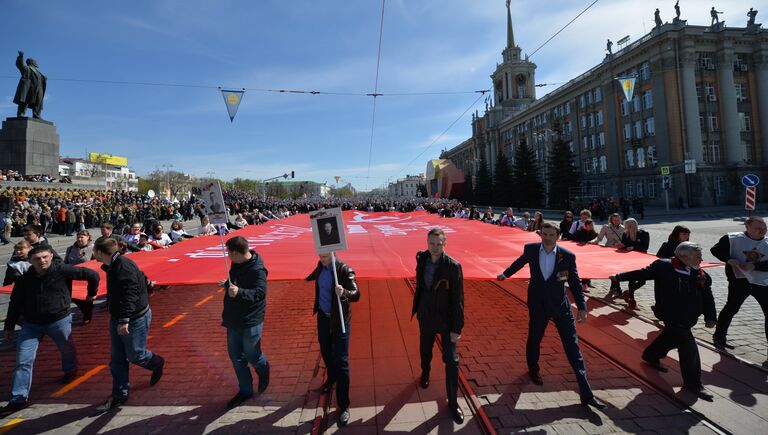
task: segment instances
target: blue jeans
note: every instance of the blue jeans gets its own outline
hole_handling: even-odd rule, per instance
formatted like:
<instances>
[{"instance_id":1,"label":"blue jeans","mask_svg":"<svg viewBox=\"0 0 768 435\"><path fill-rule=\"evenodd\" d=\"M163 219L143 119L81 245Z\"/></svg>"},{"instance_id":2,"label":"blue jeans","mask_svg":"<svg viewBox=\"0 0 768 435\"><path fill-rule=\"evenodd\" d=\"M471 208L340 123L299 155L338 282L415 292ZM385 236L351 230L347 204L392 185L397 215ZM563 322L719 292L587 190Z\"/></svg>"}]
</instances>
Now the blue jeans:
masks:
<instances>
[{"instance_id":1,"label":"blue jeans","mask_svg":"<svg viewBox=\"0 0 768 435\"><path fill-rule=\"evenodd\" d=\"M120 336L117 332L118 322L114 319L110 319L111 355L110 366L113 382L112 395L117 398L127 398L129 391L129 362L150 370L154 368L151 364L153 353L146 348L148 334L152 316L152 311L148 310L144 315L129 322L129 334Z\"/></svg>"},{"instance_id":2,"label":"blue jeans","mask_svg":"<svg viewBox=\"0 0 768 435\"><path fill-rule=\"evenodd\" d=\"M346 409L350 406L349 393L350 380L349 357L349 348L350 326L349 322L345 324L346 334L343 335L338 325L331 325L331 316L319 311L317 317L318 339L322 356L327 369L328 381L335 381L337 384L336 390L337 404L340 410ZM332 326L335 327L332 331Z\"/></svg>"},{"instance_id":3,"label":"blue jeans","mask_svg":"<svg viewBox=\"0 0 768 435\"><path fill-rule=\"evenodd\" d=\"M47 324L35 324L28 322L24 322L17 341L17 349L16 366L12 375L12 402L26 401L28 397L32 381L32 370L39 344L44 335L50 336L61 352L62 368L65 373L76 369L76 350L71 335L72 315L67 316L55 322Z\"/></svg>"},{"instance_id":4,"label":"blue jeans","mask_svg":"<svg viewBox=\"0 0 768 435\"><path fill-rule=\"evenodd\" d=\"M261 350L261 341L263 326L263 322L255 326L243 328L227 328L227 341L228 353L238 380L240 394L253 395L253 378L248 366L249 362L254 368L259 377L268 376L268 362L265 355Z\"/></svg>"}]
</instances>

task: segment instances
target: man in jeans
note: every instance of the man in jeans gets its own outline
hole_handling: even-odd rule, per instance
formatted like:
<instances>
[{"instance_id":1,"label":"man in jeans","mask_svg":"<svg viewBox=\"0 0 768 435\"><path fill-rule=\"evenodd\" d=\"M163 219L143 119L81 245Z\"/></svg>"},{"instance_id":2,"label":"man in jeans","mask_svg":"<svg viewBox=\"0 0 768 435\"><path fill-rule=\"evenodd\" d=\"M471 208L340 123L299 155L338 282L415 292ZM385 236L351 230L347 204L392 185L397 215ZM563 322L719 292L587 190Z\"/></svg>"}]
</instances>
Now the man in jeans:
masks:
<instances>
[{"instance_id":1,"label":"man in jeans","mask_svg":"<svg viewBox=\"0 0 768 435\"><path fill-rule=\"evenodd\" d=\"M28 397L32 381L32 370L39 343L45 335L50 337L60 350L64 375L62 382L66 384L74 380L77 374L76 367L76 351L71 338L71 329L72 317L69 311L71 301L69 288L67 282L73 280L88 280L88 300L93 300L97 292L99 281L98 273L90 269L63 264L54 260L51 248L47 246L37 246L28 253L32 267L17 279L12 292L4 327L5 340L11 341L15 334L14 330L19 317L23 316L23 324L17 344L17 360L12 379L12 396L10 401L0 412L0 419L28 406Z\"/></svg>"},{"instance_id":2,"label":"man in jeans","mask_svg":"<svg viewBox=\"0 0 768 435\"><path fill-rule=\"evenodd\" d=\"M225 288L222 317L222 326L227 327L227 348L239 385L239 391L227 404L228 410L239 406L253 396L253 378L249 368L249 363L253 366L258 376L258 393L264 392L269 384L270 367L265 355L261 350L261 342L266 304L267 280L267 271L261 258L254 250L249 250L248 242L244 237L238 236L227 240L226 247L232 264L229 274L229 280L219 282Z\"/></svg>"},{"instance_id":3,"label":"man in jeans","mask_svg":"<svg viewBox=\"0 0 768 435\"><path fill-rule=\"evenodd\" d=\"M115 240L108 238L98 241L94 246L93 254L97 261L103 263L102 268L106 273L108 310L111 316L110 323L111 354L110 367L113 382L112 393L103 404L96 408L98 412L103 413L120 406L127 401L129 392L129 363L133 363L152 372L149 385L155 385L162 377L165 360L160 356L150 351L146 348L152 313L149 306L146 276L133 261L121 255Z\"/></svg>"}]
</instances>

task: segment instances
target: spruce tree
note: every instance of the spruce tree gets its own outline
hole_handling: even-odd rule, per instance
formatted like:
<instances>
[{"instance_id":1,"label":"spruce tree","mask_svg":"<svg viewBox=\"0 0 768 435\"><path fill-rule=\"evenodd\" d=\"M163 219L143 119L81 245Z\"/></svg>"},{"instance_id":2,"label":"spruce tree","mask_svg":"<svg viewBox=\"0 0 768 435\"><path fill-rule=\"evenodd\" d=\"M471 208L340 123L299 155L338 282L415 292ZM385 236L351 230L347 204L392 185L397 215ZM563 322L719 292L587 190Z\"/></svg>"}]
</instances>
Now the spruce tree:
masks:
<instances>
[{"instance_id":1,"label":"spruce tree","mask_svg":"<svg viewBox=\"0 0 768 435\"><path fill-rule=\"evenodd\" d=\"M475 203L483 206L492 205L493 199L493 193L491 176L488 167L487 161L485 157L485 153L481 152L481 155L474 194L475 199Z\"/></svg>"},{"instance_id":2,"label":"spruce tree","mask_svg":"<svg viewBox=\"0 0 768 435\"><path fill-rule=\"evenodd\" d=\"M469 171L465 171L464 185L461 199L465 204L469 204L473 203L474 199L474 191L472 183L472 177Z\"/></svg>"},{"instance_id":3,"label":"spruce tree","mask_svg":"<svg viewBox=\"0 0 768 435\"><path fill-rule=\"evenodd\" d=\"M512 181L514 190L516 193L513 204L518 207L539 207L543 202L543 186L539 179L539 168L532 149L523 143L516 148L515 153L515 162L512 168Z\"/></svg>"},{"instance_id":4,"label":"spruce tree","mask_svg":"<svg viewBox=\"0 0 768 435\"><path fill-rule=\"evenodd\" d=\"M509 163L506 156L500 150L497 155L495 169L495 176L493 186L493 204L500 206L509 206L514 203L514 187Z\"/></svg>"},{"instance_id":5,"label":"spruce tree","mask_svg":"<svg viewBox=\"0 0 768 435\"><path fill-rule=\"evenodd\" d=\"M577 167L575 164L575 158L574 154L564 141L559 137L555 142L548 158L548 176L546 181L549 185L549 202L548 207L558 209L568 209L569 205L569 188L579 186L579 181L580 175Z\"/></svg>"}]
</instances>

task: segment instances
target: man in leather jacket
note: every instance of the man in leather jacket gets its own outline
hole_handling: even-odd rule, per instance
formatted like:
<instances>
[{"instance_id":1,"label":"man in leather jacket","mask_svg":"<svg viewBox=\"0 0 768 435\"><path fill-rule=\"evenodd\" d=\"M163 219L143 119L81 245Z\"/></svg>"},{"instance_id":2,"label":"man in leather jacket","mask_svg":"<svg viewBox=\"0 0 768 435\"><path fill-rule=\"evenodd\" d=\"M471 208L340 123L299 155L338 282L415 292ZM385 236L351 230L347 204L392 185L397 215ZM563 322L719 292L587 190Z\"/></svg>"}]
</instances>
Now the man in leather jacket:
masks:
<instances>
[{"instance_id":1,"label":"man in leather jacket","mask_svg":"<svg viewBox=\"0 0 768 435\"><path fill-rule=\"evenodd\" d=\"M454 420L460 424L464 422L464 415L457 401L458 373L459 360L456 348L464 323L464 306L463 275L461 265L445 253L446 237L443 229L433 228L428 232L428 250L417 253L416 280L417 284L413 302L412 315L417 315L420 330L421 388L429 387L429 378L435 334L441 335L442 354L446 372L446 389L449 408Z\"/></svg>"},{"instance_id":2,"label":"man in leather jacket","mask_svg":"<svg viewBox=\"0 0 768 435\"><path fill-rule=\"evenodd\" d=\"M306 277L306 281L315 281L315 298L313 311L317 316L317 331L321 352L327 371L327 379L319 390L325 393L330 391L334 383L337 383L336 396L340 412L339 421L340 426L346 425L350 418L349 409L350 402L349 397L350 372L349 367L349 346L351 311L350 304L359 300L360 296L359 290L355 280L355 272L345 263L335 258L335 267L338 284L334 284L334 279L332 255L328 253L319 255L319 261L313 272ZM336 298L340 298L344 318L345 334L341 330L340 315Z\"/></svg>"}]
</instances>

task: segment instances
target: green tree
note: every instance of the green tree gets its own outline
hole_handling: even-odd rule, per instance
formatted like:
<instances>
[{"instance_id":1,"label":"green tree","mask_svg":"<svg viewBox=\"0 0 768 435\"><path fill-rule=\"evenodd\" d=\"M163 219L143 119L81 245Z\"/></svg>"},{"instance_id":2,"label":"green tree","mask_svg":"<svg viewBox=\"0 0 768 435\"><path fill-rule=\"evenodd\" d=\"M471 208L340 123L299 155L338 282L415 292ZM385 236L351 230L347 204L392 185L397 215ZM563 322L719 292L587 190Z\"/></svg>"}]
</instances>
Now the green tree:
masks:
<instances>
[{"instance_id":1,"label":"green tree","mask_svg":"<svg viewBox=\"0 0 768 435\"><path fill-rule=\"evenodd\" d=\"M492 205L493 199L493 188L492 181L486 158L485 157L485 153L481 152L481 155L474 193L475 203L483 206Z\"/></svg>"},{"instance_id":2,"label":"green tree","mask_svg":"<svg viewBox=\"0 0 768 435\"><path fill-rule=\"evenodd\" d=\"M418 185L417 186L417 196L425 198L429 196L427 190L426 184L420 184Z\"/></svg>"},{"instance_id":3,"label":"green tree","mask_svg":"<svg viewBox=\"0 0 768 435\"><path fill-rule=\"evenodd\" d=\"M575 164L575 157L569 146L559 137L555 142L548 158L548 176L546 181L549 185L549 202L548 207L559 209L567 209L569 206L569 188L574 187L579 185L580 174Z\"/></svg>"},{"instance_id":4,"label":"green tree","mask_svg":"<svg viewBox=\"0 0 768 435\"><path fill-rule=\"evenodd\" d=\"M515 187L512 182L511 172L509 163L507 158L500 149L496 157L495 171L495 176L493 186L493 203L497 205L508 206L514 203L514 191Z\"/></svg>"},{"instance_id":5,"label":"green tree","mask_svg":"<svg viewBox=\"0 0 768 435\"><path fill-rule=\"evenodd\" d=\"M513 199L513 205L520 207L539 207L543 202L542 185L539 179L539 168L533 150L524 143L515 148L515 162L512 168L511 178L514 188L517 193Z\"/></svg>"}]
</instances>

